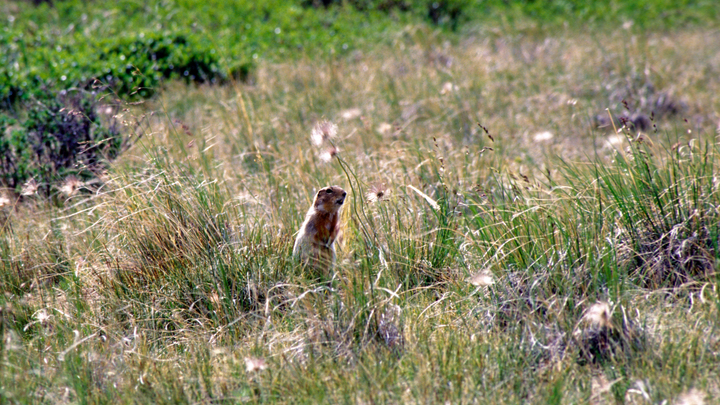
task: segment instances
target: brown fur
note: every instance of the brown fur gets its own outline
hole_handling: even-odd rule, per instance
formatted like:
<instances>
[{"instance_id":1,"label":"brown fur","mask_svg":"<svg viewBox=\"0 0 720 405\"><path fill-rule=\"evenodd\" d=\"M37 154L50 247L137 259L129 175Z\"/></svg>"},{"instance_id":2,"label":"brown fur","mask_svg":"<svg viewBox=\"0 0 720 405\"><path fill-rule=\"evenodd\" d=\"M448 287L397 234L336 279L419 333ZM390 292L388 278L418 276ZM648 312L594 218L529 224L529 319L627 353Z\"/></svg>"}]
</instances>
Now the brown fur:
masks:
<instances>
[{"instance_id":1,"label":"brown fur","mask_svg":"<svg viewBox=\"0 0 720 405\"><path fill-rule=\"evenodd\" d=\"M318 191L301 227L296 238L293 250L293 255L305 263L317 268L329 269L335 261L336 254L334 244L340 232L340 210L347 194L343 189L337 186L329 186Z\"/></svg>"}]
</instances>

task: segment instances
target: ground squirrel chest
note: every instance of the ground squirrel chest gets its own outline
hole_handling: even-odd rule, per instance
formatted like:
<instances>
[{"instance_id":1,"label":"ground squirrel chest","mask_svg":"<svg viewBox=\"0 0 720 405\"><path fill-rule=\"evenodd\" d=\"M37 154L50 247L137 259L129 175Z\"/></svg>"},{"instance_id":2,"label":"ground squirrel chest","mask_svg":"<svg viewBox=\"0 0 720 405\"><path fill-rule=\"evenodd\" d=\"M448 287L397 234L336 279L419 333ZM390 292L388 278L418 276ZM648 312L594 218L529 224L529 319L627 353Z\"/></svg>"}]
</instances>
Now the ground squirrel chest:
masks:
<instances>
[{"instance_id":1,"label":"ground squirrel chest","mask_svg":"<svg viewBox=\"0 0 720 405\"><path fill-rule=\"evenodd\" d=\"M301 227L296 238L293 250L293 255L302 261L315 267L328 268L335 262L335 250L334 243L338 236L340 231L339 227L340 211L347 194L343 189L337 186L328 186L318 191Z\"/></svg>"}]
</instances>

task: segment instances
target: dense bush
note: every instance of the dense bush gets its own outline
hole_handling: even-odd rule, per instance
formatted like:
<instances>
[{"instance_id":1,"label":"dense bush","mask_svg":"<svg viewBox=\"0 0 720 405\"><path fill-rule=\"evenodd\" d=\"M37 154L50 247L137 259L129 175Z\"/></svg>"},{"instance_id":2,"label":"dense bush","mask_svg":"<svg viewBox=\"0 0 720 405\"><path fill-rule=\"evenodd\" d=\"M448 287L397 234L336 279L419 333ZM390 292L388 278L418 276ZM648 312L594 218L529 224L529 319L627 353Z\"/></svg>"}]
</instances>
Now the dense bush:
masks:
<instances>
[{"instance_id":1,"label":"dense bush","mask_svg":"<svg viewBox=\"0 0 720 405\"><path fill-rule=\"evenodd\" d=\"M223 81L227 76L221 72L216 50L193 35L149 32L94 40L86 47L79 44L67 43L47 34L32 35L6 30L0 33L0 56L0 113L0 147L0 181L4 187L19 189L28 179L35 179L46 194L57 179L72 173L82 178L89 176L106 162L115 158L122 149L123 137L117 123L112 119L102 119L98 114L98 88L126 98L150 97L164 79L180 79L198 83ZM238 69L230 73L241 77L247 74L248 66L240 65Z\"/></svg>"},{"instance_id":2,"label":"dense bush","mask_svg":"<svg viewBox=\"0 0 720 405\"><path fill-rule=\"evenodd\" d=\"M140 96L148 96L163 78L181 78L191 82L214 82L222 78L215 50L209 49L181 34L170 35L148 34L141 33L135 37L128 37L106 40L98 44L98 60L91 70L100 73L102 78L120 94L133 94L137 91Z\"/></svg>"},{"instance_id":3,"label":"dense bush","mask_svg":"<svg viewBox=\"0 0 720 405\"><path fill-rule=\"evenodd\" d=\"M55 39L43 36L29 38L19 33L11 35L7 32L0 35L0 47L9 50L0 56L0 107L10 108L16 102L43 93L45 88L61 89L75 87L90 88L96 80L108 86L119 95L133 97L149 97L163 79L184 79L190 82L214 82L225 78L220 69L216 51L194 37L181 34L161 33L141 33L93 41L87 48L76 45L60 45Z\"/></svg>"},{"instance_id":4,"label":"dense bush","mask_svg":"<svg viewBox=\"0 0 720 405\"><path fill-rule=\"evenodd\" d=\"M47 92L44 98L35 98L27 104L27 116L20 120L14 119L7 116L0 116L0 176L1 185L17 190L30 179L34 179L44 193L49 193L52 183L71 174L81 179L90 177L103 168L108 161L114 159L128 144L129 139L122 135L119 125L112 117L113 107L100 105L96 94L77 89L54 94ZM98 111L100 107L110 112L109 116L103 119Z\"/></svg>"},{"instance_id":5,"label":"dense bush","mask_svg":"<svg viewBox=\"0 0 720 405\"><path fill-rule=\"evenodd\" d=\"M304 0L302 4L306 7L312 7L317 8L322 7L326 8L347 4L360 11L368 11L375 10L387 13L396 12L412 12L418 15L427 17L429 21L436 25L450 25L452 29L456 29L461 19L467 19L466 10L470 5L470 2L466 0L443 0L439 1L429 0L412 2L404 0Z\"/></svg>"}]
</instances>

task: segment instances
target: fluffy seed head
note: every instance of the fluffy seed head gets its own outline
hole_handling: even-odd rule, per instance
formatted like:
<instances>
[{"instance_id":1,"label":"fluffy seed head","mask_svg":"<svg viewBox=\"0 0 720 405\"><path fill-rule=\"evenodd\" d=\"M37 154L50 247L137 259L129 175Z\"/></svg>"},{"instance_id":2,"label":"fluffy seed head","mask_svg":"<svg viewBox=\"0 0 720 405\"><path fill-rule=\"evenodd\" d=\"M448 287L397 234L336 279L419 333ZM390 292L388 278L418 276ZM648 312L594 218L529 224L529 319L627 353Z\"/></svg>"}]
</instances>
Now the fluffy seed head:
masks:
<instances>
[{"instance_id":1,"label":"fluffy seed head","mask_svg":"<svg viewBox=\"0 0 720 405\"><path fill-rule=\"evenodd\" d=\"M0 193L0 207L3 207L11 204L12 202L11 200L6 193Z\"/></svg>"},{"instance_id":2,"label":"fluffy seed head","mask_svg":"<svg viewBox=\"0 0 720 405\"><path fill-rule=\"evenodd\" d=\"M250 373L251 372L266 370L267 366L265 359L256 357L246 357L244 359L246 367L246 371Z\"/></svg>"},{"instance_id":3,"label":"fluffy seed head","mask_svg":"<svg viewBox=\"0 0 720 405\"><path fill-rule=\"evenodd\" d=\"M489 270L485 269L472 274L467 281L471 284L478 287L485 286L489 286L495 283L493 279L492 274Z\"/></svg>"},{"instance_id":4,"label":"fluffy seed head","mask_svg":"<svg viewBox=\"0 0 720 405\"><path fill-rule=\"evenodd\" d=\"M316 124L311 133L311 140L314 145L319 146L328 141L334 138L337 134L337 125L329 121L321 121Z\"/></svg>"},{"instance_id":5,"label":"fluffy seed head","mask_svg":"<svg viewBox=\"0 0 720 405\"><path fill-rule=\"evenodd\" d=\"M584 317L585 321L592 326L596 327L607 328L609 329L612 328L611 315L611 309L608 303L604 302L597 302L590 307Z\"/></svg>"},{"instance_id":6,"label":"fluffy seed head","mask_svg":"<svg viewBox=\"0 0 720 405\"><path fill-rule=\"evenodd\" d=\"M39 187L39 185L36 180L33 178L29 180L22 186L21 195L26 196L30 196L36 194Z\"/></svg>"},{"instance_id":7,"label":"fluffy seed head","mask_svg":"<svg viewBox=\"0 0 720 405\"><path fill-rule=\"evenodd\" d=\"M60 191L68 197L76 194L78 190L83 184L77 177L72 175L67 177L61 186Z\"/></svg>"},{"instance_id":8,"label":"fluffy seed head","mask_svg":"<svg viewBox=\"0 0 720 405\"><path fill-rule=\"evenodd\" d=\"M389 189L383 184L377 184L372 186L366 195L366 198L369 203L375 203L387 198L389 193Z\"/></svg>"},{"instance_id":9,"label":"fluffy seed head","mask_svg":"<svg viewBox=\"0 0 720 405\"><path fill-rule=\"evenodd\" d=\"M675 403L677 405L703 405L706 403L704 399L708 396L703 392L693 388L690 390L681 394L677 399Z\"/></svg>"},{"instance_id":10,"label":"fluffy seed head","mask_svg":"<svg viewBox=\"0 0 720 405\"><path fill-rule=\"evenodd\" d=\"M319 159L326 163L331 162L332 158L336 156L339 151L340 150L336 147L331 145L323 150L319 155Z\"/></svg>"}]
</instances>

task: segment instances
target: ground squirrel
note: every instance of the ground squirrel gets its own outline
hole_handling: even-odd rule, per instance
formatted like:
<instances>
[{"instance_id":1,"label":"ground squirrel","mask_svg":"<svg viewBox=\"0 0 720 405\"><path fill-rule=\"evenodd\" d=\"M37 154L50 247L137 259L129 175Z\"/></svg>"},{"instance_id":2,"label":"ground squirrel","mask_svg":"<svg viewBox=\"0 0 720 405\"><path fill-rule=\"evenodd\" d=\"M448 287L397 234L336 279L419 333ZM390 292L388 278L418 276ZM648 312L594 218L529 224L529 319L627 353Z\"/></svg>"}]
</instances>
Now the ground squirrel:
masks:
<instances>
[{"instance_id":1,"label":"ground squirrel","mask_svg":"<svg viewBox=\"0 0 720 405\"><path fill-rule=\"evenodd\" d=\"M312 205L308 211L296 238L293 250L293 255L305 263L317 268L328 269L334 262L336 257L334 243L340 232L339 213L347 194L343 189L337 186L329 186L319 190Z\"/></svg>"}]
</instances>

